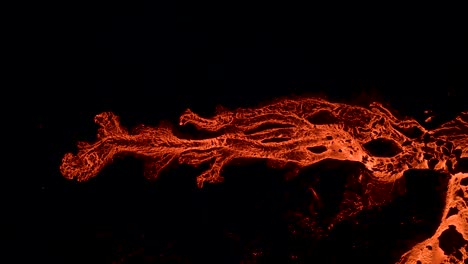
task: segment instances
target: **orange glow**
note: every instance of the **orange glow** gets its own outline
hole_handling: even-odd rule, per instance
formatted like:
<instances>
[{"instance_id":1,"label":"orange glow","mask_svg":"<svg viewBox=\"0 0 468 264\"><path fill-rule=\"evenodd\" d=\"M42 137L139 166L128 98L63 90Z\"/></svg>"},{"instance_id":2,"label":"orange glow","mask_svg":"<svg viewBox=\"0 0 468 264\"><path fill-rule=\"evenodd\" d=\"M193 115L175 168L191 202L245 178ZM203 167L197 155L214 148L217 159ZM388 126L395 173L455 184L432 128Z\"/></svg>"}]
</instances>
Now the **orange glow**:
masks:
<instances>
[{"instance_id":1,"label":"orange glow","mask_svg":"<svg viewBox=\"0 0 468 264\"><path fill-rule=\"evenodd\" d=\"M434 130L427 130L414 119L398 119L380 103L374 103L365 107L330 102L319 98L301 98L299 99L284 99L255 109L243 108L230 111L225 109L219 110L212 118L204 118L187 109L180 117L180 126L191 124L201 131L212 132L215 136L198 139L182 138L175 135L173 128L167 125L161 125L157 127L141 127L130 132L121 126L117 116L109 112L98 114L93 120L100 126L96 142L92 143L78 142L78 154L67 153L63 158L60 170L65 178L86 181L95 176L117 156L128 155L144 159L146 165L145 176L150 179L156 179L163 169L173 162L195 166L205 163L210 163L210 168L197 177L197 184L200 188L206 183L216 183L223 181L222 172L223 167L234 159L242 158L253 159L267 159L271 166L283 167L289 164L294 165L296 174L300 169L326 159L344 160L361 163L368 171L375 183L390 184L401 178L404 172L409 169L431 169L451 174L448 188L445 211L438 230L434 236L417 245L403 256L399 263L440 263L446 260L451 262L452 255L446 255L439 245L439 238L446 230L455 228L463 237L466 243L468 239L468 211L466 206L468 185L459 183L468 176L461 164L468 159L468 112L461 113L458 117ZM466 246L461 251L463 259L467 259ZM312 194L318 199L316 191L311 190Z\"/></svg>"}]
</instances>

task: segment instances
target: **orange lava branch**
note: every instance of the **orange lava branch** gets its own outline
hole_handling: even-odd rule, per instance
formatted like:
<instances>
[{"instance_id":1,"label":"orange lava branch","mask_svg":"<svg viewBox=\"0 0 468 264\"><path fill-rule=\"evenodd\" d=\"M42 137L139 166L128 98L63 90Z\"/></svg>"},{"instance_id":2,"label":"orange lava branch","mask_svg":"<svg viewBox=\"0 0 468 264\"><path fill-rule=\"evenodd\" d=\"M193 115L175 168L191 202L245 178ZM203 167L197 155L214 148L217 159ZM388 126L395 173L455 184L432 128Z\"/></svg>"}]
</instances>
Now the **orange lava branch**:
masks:
<instances>
[{"instance_id":1,"label":"orange lava branch","mask_svg":"<svg viewBox=\"0 0 468 264\"><path fill-rule=\"evenodd\" d=\"M68 153L64 155L60 169L65 178L85 181L95 176L118 155L130 155L143 158L146 162L145 176L149 178L156 178L169 163L175 161L195 166L211 160L211 167L196 178L198 186L202 187L204 182L222 182L221 172L224 165L237 158L259 158L269 160L273 166L283 166L289 163L295 164L298 169L326 159L348 160L362 163L380 181L390 181L400 177L405 170L411 168L431 168L447 170L449 165L453 166L461 157L467 155L468 149L466 137L468 129L467 120L468 113L463 113L456 119L433 131L428 131L413 119L399 120L379 103L373 103L367 108L331 102L317 98L302 98L300 99L285 99L256 109L242 108L234 111L220 110L214 117L208 118L201 117L189 110L181 115L179 125L193 124L196 128L203 131L216 132L218 136L199 140L177 138L169 126L149 127L142 127L130 133L120 125L118 117L109 112L98 114L93 120L100 126L96 142L92 143L79 142L78 146L79 152L75 155ZM431 142L423 141L423 134L427 138L435 138L440 142ZM455 148L460 155L455 155Z\"/></svg>"},{"instance_id":2,"label":"orange lava branch","mask_svg":"<svg viewBox=\"0 0 468 264\"><path fill-rule=\"evenodd\" d=\"M204 163L210 163L210 168L197 177L197 184L201 188L205 182L213 183L222 181L222 168L236 158L267 159L270 166L281 167L291 163L296 168L293 173L297 173L300 168L314 164L325 159L346 160L360 163L370 178L359 177L360 182L370 194L366 208L388 201L388 194L382 194L383 186L392 186L409 169L430 169L450 174L444 212L439 227L433 236L418 244L403 255L398 263L457 263L468 258L467 246L468 236L468 174L466 170L468 155L468 112L461 113L458 117L434 130L427 130L412 118L400 120L378 102L365 107L330 102L317 98L286 99L255 109L220 110L212 118L203 118L189 110L182 114L179 125L192 124L199 130L216 135L202 139L177 138L170 126L140 127L130 132L120 125L118 117L109 112L98 114L94 120L100 127L95 143L78 142L78 154L67 153L63 158L60 169L65 178L85 181L96 176L115 157L129 155L145 160L145 177L152 179L157 178L163 168L175 161L195 166ZM441 241L451 234L457 236L461 252L451 251ZM342 211L335 219L343 219L349 212ZM319 199L313 188L312 193ZM364 210L361 206L354 210Z\"/></svg>"}]
</instances>

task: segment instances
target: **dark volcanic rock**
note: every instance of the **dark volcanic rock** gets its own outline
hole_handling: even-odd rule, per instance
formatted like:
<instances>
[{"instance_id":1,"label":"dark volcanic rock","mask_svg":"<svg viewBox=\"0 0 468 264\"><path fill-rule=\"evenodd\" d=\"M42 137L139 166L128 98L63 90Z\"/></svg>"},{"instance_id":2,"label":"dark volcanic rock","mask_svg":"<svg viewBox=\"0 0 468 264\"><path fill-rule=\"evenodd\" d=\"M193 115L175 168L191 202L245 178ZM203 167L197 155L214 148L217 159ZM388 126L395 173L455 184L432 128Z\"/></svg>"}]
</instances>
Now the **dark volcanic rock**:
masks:
<instances>
[{"instance_id":1,"label":"dark volcanic rock","mask_svg":"<svg viewBox=\"0 0 468 264\"><path fill-rule=\"evenodd\" d=\"M439 238L439 244L440 248L444 251L444 254L448 256L453 255L460 259L461 258L461 254L459 250L459 249L465 245L466 245L467 241L463 238L462 234L459 233L454 225L449 225L449 228L442 232L442 233Z\"/></svg>"}]
</instances>

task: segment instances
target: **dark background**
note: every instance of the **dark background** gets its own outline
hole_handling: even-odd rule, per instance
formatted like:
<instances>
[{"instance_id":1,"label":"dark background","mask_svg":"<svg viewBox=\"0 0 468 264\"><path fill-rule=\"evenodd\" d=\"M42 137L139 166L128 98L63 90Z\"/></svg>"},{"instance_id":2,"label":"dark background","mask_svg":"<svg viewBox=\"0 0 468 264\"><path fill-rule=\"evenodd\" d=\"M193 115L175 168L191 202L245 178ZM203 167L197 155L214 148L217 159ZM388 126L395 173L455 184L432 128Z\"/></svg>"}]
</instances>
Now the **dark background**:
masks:
<instances>
[{"instance_id":1,"label":"dark background","mask_svg":"<svg viewBox=\"0 0 468 264\"><path fill-rule=\"evenodd\" d=\"M467 109L467 34L459 7L373 7L273 6L187 5L157 6L153 4L110 4L78 5L41 3L24 9L26 20L21 22L18 44L25 72L19 82L26 87L15 91L21 94L30 133L29 166L21 163L18 168L26 174L12 180L22 188L5 190L12 221L6 233L12 235L13 252L21 264L28 259L62 263L110 263L119 259L132 263L196 263L238 261L248 248L268 248L271 256L286 254L284 223L277 219L275 188L281 188L280 176L263 177L282 173L260 166L230 169L241 176L231 186L200 191L194 188L194 177L199 171L181 165L154 184L144 180L140 161L126 158L108 167L96 179L80 184L63 179L58 170L62 156L67 152L76 152L76 141L93 141L96 131L93 116L103 111L112 111L121 117L123 125L130 128L139 124L157 125L162 119L176 124L178 116L187 108L206 117L212 114L218 104L233 109L237 107L252 107L281 96L302 95L322 95L334 101L362 104L375 100L387 104L402 115L424 120L424 110L432 110L436 118L428 127L436 126Z\"/></svg>"}]
</instances>

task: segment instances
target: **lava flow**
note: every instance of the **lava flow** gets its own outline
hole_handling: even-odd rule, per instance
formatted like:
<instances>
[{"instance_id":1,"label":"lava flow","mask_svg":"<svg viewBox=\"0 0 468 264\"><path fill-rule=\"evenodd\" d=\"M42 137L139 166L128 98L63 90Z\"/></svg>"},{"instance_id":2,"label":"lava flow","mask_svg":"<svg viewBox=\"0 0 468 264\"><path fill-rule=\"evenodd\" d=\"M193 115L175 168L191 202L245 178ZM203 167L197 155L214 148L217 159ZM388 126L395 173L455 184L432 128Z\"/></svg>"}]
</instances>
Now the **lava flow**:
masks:
<instances>
[{"instance_id":1,"label":"lava flow","mask_svg":"<svg viewBox=\"0 0 468 264\"><path fill-rule=\"evenodd\" d=\"M299 99L285 99L255 109L219 110L212 118L202 118L188 109L180 118L180 125L192 124L200 131L212 132L214 136L201 139L190 139L177 137L170 126L140 127L130 132L120 125L118 117L109 112L98 114L93 120L100 126L96 143L79 142L77 155L67 153L64 157L60 168L64 178L86 181L95 176L117 156L131 155L145 160L145 177L155 179L170 163L177 162L195 166L205 163L210 163L210 168L197 177L197 183L200 188L206 183L223 182L222 168L234 159L266 159L271 166L282 167L291 164L295 173L306 167L328 159L350 161L362 164L370 177L360 177L359 180L368 195L361 210L391 199L379 186L393 186L408 169L429 169L449 174L446 203L441 223L434 236L419 244L402 256L399 263L440 263L444 261L468 261L468 211L467 207L468 175L466 168L468 157L468 112L464 112L454 119L433 130L427 130L414 119L398 119L380 103L373 103L367 107L363 107L331 102L318 98L303 98ZM453 232L461 242L449 249L439 241L441 237L448 235Z\"/></svg>"}]
</instances>

